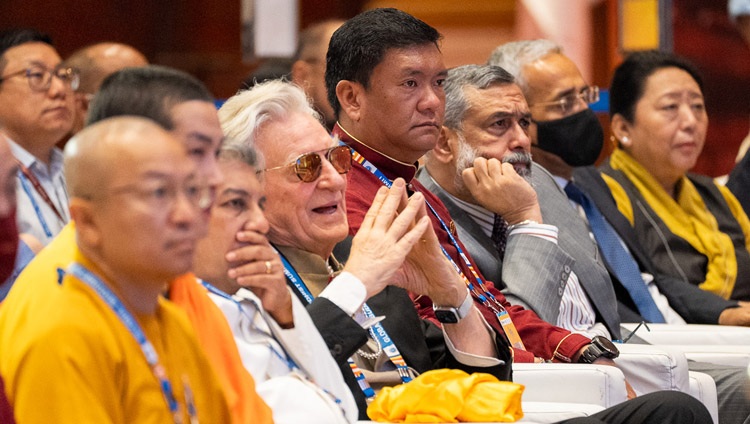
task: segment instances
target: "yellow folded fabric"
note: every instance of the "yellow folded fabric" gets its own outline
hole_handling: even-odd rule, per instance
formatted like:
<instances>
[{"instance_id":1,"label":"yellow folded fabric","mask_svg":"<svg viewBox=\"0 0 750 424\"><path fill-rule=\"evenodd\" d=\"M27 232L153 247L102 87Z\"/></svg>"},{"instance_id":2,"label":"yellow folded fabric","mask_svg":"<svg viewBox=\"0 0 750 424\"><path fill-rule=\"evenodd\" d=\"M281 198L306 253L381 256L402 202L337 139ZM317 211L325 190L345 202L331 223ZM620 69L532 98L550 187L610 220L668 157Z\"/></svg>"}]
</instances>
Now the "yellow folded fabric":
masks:
<instances>
[{"instance_id":1,"label":"yellow folded fabric","mask_svg":"<svg viewBox=\"0 0 750 424\"><path fill-rule=\"evenodd\" d=\"M440 369L426 372L407 384L383 388L368 408L367 413L372 421L386 422L435 423L470 422L514 422L523 417L521 402L524 386L516 383L501 381L489 374L481 373L468 374L464 371L451 369Z\"/></svg>"}]
</instances>

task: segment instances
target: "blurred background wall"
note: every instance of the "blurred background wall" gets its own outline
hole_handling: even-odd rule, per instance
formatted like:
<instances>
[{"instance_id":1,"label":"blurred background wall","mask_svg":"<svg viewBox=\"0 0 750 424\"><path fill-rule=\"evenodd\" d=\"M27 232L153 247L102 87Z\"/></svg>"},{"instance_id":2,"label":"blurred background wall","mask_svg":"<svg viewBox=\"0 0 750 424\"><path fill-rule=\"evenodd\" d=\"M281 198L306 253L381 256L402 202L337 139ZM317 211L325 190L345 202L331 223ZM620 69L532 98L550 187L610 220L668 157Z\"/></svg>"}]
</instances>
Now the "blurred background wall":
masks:
<instances>
[{"instance_id":1,"label":"blurred background wall","mask_svg":"<svg viewBox=\"0 0 750 424\"><path fill-rule=\"evenodd\" d=\"M260 60L242 61L241 32L241 0L0 0L0 28L31 26L51 34L63 58L80 47L99 41L118 41L133 45L144 53L152 63L172 66L188 71L204 81L218 98L226 98L236 92L245 76L260 64ZM567 54L575 60L590 83L607 88L612 69L621 61L619 8L622 2L654 2L658 0L322 0L298 0L300 30L314 22L330 18L348 18L365 9L376 7L396 7L411 13L437 28L444 36L442 48L447 66L484 62L493 48L506 41L542 37L549 38L563 45ZM707 145L694 171L714 176L731 170L738 147L750 127L750 51L727 16L725 0L659 0L668 6L668 28L674 51L691 59L704 73L710 122ZM636 32L646 31L647 19L636 20ZM601 118L607 129L608 118L605 114Z\"/></svg>"}]
</instances>

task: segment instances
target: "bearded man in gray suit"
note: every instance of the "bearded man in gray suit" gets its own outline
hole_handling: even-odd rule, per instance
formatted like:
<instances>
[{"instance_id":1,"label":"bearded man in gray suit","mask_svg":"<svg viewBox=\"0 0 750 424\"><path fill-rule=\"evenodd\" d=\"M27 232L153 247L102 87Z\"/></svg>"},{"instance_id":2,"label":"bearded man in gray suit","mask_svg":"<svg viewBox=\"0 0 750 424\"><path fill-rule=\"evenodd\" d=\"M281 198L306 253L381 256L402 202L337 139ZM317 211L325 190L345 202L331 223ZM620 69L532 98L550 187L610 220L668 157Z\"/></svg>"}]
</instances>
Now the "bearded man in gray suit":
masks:
<instances>
[{"instance_id":1,"label":"bearded man in gray suit","mask_svg":"<svg viewBox=\"0 0 750 424\"><path fill-rule=\"evenodd\" d=\"M599 335L611 339L620 337L619 321L616 308L596 308L602 305L616 305L615 295L606 269L600 260L596 244L587 236L582 239L574 234L588 234L583 221L574 218L558 226L543 224L541 219L561 207L570 209L567 197L543 168L531 163L529 130L531 117L525 98L511 75L500 67L469 65L450 69L445 83L446 101L446 114L441 136L436 147L425 158L426 169L422 169L418 177L427 188L440 197L451 213L460 236L483 274L493 281L504 281L503 292L515 303L521 303L547 321L571 330L579 331L591 337ZM540 239L538 243L555 243L567 259L564 264L551 263L550 257L529 244L524 252L514 252L513 260L503 263L504 249L507 239L518 233L533 235ZM544 198L539 219L519 222L514 219L519 210L540 208L537 196ZM514 272L529 278L500 278L500 274L508 272L511 266ZM519 180L530 179L533 174L533 185Z\"/></svg>"},{"instance_id":2,"label":"bearded man in gray suit","mask_svg":"<svg viewBox=\"0 0 750 424\"><path fill-rule=\"evenodd\" d=\"M531 161L531 136L536 138L538 133L524 95L512 76L500 67L468 65L449 70L445 83L446 111L442 133L437 145L425 158L425 166L418 175L421 182L444 202L455 222L459 235L483 274L490 278L511 267L529 278L503 278L505 296L523 304L547 321L570 330L575 329L591 336L602 335L602 331L609 331L608 338L619 338L619 320L613 285L603 258L584 218L579 215L562 188L569 179L556 172L554 177L543 167ZM745 393L747 379L743 369L689 361L689 369L710 374L718 385L720 421L728 423L750 423ZM559 271L545 254L533 249L520 252L514 247L512 259L504 256L502 234L512 238L520 230L558 244L559 249L571 257L564 270L569 273L564 284L553 284L543 277ZM501 222L514 216L518 209L529 209L529 202L536 202L546 223L525 221L509 227ZM524 191L516 183L521 176L530 182ZM557 170L553 161L550 168ZM529 190L537 196L528 196Z\"/></svg>"}]
</instances>

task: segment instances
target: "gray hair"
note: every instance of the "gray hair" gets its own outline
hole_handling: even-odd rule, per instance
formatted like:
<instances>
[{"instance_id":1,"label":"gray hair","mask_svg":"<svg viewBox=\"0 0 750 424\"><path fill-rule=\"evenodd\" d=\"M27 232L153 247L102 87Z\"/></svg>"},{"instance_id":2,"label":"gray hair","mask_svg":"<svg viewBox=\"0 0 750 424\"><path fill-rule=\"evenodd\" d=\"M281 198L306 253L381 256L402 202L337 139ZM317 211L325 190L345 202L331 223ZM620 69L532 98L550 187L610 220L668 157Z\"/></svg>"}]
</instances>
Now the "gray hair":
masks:
<instances>
[{"instance_id":1,"label":"gray hair","mask_svg":"<svg viewBox=\"0 0 750 424\"><path fill-rule=\"evenodd\" d=\"M549 54L558 53L562 53L562 47L554 42L544 39L511 42L501 45L495 48L488 59L488 65L499 66L503 68L515 77L517 83L523 92L527 95L528 85L521 71L525 65L540 59Z\"/></svg>"},{"instance_id":2,"label":"gray hair","mask_svg":"<svg viewBox=\"0 0 750 424\"><path fill-rule=\"evenodd\" d=\"M219 161L225 162L234 161L238 161L255 168L259 168L259 157L258 153L254 147L247 144L228 141L221 146L218 156Z\"/></svg>"},{"instance_id":3,"label":"gray hair","mask_svg":"<svg viewBox=\"0 0 750 424\"><path fill-rule=\"evenodd\" d=\"M225 144L243 144L254 148L256 135L258 131L264 123L276 120L282 120L294 113L309 114L320 122L321 118L319 113L312 108L309 101L304 92L299 86L289 82L278 80L271 80L256 85L249 89L241 91L227 100L218 112L219 117L224 134L231 141Z\"/></svg>"},{"instance_id":4,"label":"gray hair","mask_svg":"<svg viewBox=\"0 0 750 424\"><path fill-rule=\"evenodd\" d=\"M513 76L505 70L497 66L481 65L465 65L459 67L453 68L448 71L444 84L444 89L446 97L446 103L444 123L443 125L454 130L460 130L465 114L469 107L465 94L465 87L473 87L479 89L485 89L494 84L511 84L515 82Z\"/></svg>"}]
</instances>

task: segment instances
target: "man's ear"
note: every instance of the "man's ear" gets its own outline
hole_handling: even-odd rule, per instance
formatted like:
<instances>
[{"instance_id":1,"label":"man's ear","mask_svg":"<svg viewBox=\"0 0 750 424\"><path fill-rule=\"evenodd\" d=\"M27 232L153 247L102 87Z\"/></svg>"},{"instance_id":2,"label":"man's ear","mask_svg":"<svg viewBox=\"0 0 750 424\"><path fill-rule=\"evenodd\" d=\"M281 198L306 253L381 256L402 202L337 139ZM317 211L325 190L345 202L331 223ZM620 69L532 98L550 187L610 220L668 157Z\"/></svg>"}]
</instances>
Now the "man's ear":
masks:
<instances>
[{"instance_id":1,"label":"man's ear","mask_svg":"<svg viewBox=\"0 0 750 424\"><path fill-rule=\"evenodd\" d=\"M76 197L72 197L69 202L69 212L72 220L75 224L78 242L90 247L97 247L101 243L102 235L94 211L95 207L91 201Z\"/></svg>"},{"instance_id":2,"label":"man's ear","mask_svg":"<svg viewBox=\"0 0 750 424\"><path fill-rule=\"evenodd\" d=\"M293 82L304 89L307 88L306 86L310 72L310 67L308 63L302 60L297 60L292 64L291 71L291 78Z\"/></svg>"},{"instance_id":3,"label":"man's ear","mask_svg":"<svg viewBox=\"0 0 750 424\"><path fill-rule=\"evenodd\" d=\"M436 145L432 151L432 157L437 161L444 164L449 164L454 159L457 148L458 138L456 131L441 125L440 134Z\"/></svg>"},{"instance_id":4,"label":"man's ear","mask_svg":"<svg viewBox=\"0 0 750 424\"><path fill-rule=\"evenodd\" d=\"M336 86L336 95L341 106L341 110L351 121L356 122L360 120L362 112L362 104L364 89L362 85L356 82L345 80L340 80Z\"/></svg>"}]
</instances>

